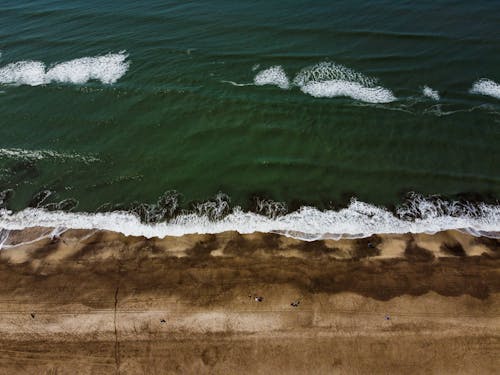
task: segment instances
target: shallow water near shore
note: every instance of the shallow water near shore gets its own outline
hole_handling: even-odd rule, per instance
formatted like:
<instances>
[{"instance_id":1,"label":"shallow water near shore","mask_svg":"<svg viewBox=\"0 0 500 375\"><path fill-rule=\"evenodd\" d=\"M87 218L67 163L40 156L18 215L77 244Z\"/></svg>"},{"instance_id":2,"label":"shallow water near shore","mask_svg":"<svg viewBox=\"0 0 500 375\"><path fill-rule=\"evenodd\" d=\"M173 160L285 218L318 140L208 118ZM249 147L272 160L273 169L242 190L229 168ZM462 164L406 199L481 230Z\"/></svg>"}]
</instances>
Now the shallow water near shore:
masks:
<instances>
[{"instance_id":1,"label":"shallow water near shore","mask_svg":"<svg viewBox=\"0 0 500 375\"><path fill-rule=\"evenodd\" d=\"M255 230L280 231L309 240L341 235L363 236L379 232L426 232L463 228L479 233L499 231L500 161L500 60L499 5L494 2L424 2L419 4L357 1L339 4L323 1L305 4L254 1L243 4L214 1L180 3L171 1L135 2L86 2L40 1L29 3L6 1L0 15L0 108L0 191L9 192L0 197L0 207L13 211L0 213L0 225L15 228L46 223L56 226L99 227L128 233L127 224L138 228L134 234L156 235L239 230L245 233ZM430 211L400 215L409 191L422 195L414 205L431 207ZM173 208L173 202L155 203L169 191L180 195ZM82 213L110 212L105 217L71 216L68 211ZM443 196L448 209L428 196ZM216 201L222 191L229 199Z\"/></svg>"}]
</instances>

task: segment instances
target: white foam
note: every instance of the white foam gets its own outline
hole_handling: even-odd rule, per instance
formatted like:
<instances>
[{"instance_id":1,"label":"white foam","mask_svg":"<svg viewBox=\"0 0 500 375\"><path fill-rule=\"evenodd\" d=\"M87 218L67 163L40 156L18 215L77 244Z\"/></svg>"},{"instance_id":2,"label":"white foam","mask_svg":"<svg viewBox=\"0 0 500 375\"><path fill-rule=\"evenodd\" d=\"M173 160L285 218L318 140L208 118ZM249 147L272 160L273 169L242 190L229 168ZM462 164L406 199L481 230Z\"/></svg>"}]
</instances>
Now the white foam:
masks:
<instances>
[{"instance_id":1,"label":"white foam","mask_svg":"<svg viewBox=\"0 0 500 375\"><path fill-rule=\"evenodd\" d=\"M45 70L45 64L38 61L18 61L20 62L11 63L4 67L0 68L0 84L7 84L24 85L37 86L46 83Z\"/></svg>"},{"instance_id":2,"label":"white foam","mask_svg":"<svg viewBox=\"0 0 500 375\"><path fill-rule=\"evenodd\" d=\"M55 82L63 83L82 84L92 80L96 80L100 81L104 84L113 84L125 74L129 66L128 55L123 52L115 54L110 54L93 57L85 57L59 63L47 69L45 63L38 61L21 61L9 64L0 69L0 84L25 85L35 86Z\"/></svg>"},{"instance_id":3,"label":"white foam","mask_svg":"<svg viewBox=\"0 0 500 375\"><path fill-rule=\"evenodd\" d=\"M392 91L377 84L377 79L366 76L342 65L330 62L323 62L318 64L304 68L296 76L293 81L296 86L300 87L301 91L315 97L347 97L369 103L387 103L397 100Z\"/></svg>"},{"instance_id":4,"label":"white foam","mask_svg":"<svg viewBox=\"0 0 500 375\"><path fill-rule=\"evenodd\" d=\"M126 61L127 55L123 53L117 54L110 54L102 56L92 57L86 57L72 60L55 65L47 71L46 76L49 81L64 82L79 84L85 83L91 80L98 80L105 84L110 84L114 83L125 74L129 66L129 62Z\"/></svg>"},{"instance_id":5,"label":"white foam","mask_svg":"<svg viewBox=\"0 0 500 375\"><path fill-rule=\"evenodd\" d=\"M281 66L273 66L273 67L263 70L258 73L257 74L254 79L254 84L258 86L269 85L273 85L277 86L282 89L288 89L290 85L289 80L285 72Z\"/></svg>"},{"instance_id":6,"label":"white foam","mask_svg":"<svg viewBox=\"0 0 500 375\"><path fill-rule=\"evenodd\" d=\"M5 210L0 210L0 229L17 230L37 226L79 229L99 229L120 232L127 235L154 237L177 236L196 233L218 233L226 231L237 231L241 233L266 232L280 233L292 237L305 240L313 240L344 237L362 237L384 233L432 233L452 229L461 229L477 235L485 234L496 235L500 232L500 206L483 204L471 206L456 202L430 201L417 197L394 214L383 208L355 200L347 207L338 211L330 210L322 211L312 207L303 207L297 211L284 215L269 217L235 208L227 215L215 220L209 215L203 212L197 211L180 215L168 222L149 224L141 222L137 216L126 212L96 213L74 213L31 208L15 213Z\"/></svg>"},{"instance_id":7,"label":"white foam","mask_svg":"<svg viewBox=\"0 0 500 375\"><path fill-rule=\"evenodd\" d=\"M61 153L56 151L50 150L31 150L16 148L0 148L0 157L21 160L39 160L52 158L53 159L61 159L65 160L70 159L79 160L85 162L95 162L100 160L95 157L88 155L83 155L75 153Z\"/></svg>"},{"instance_id":8,"label":"white foam","mask_svg":"<svg viewBox=\"0 0 500 375\"><path fill-rule=\"evenodd\" d=\"M319 82L337 80L352 82L357 82L364 86L371 87L377 85L377 79L363 75L363 74L355 71L342 65L331 62L322 62L302 69L296 76L293 81L295 85L300 87L312 82Z\"/></svg>"},{"instance_id":9,"label":"white foam","mask_svg":"<svg viewBox=\"0 0 500 375\"><path fill-rule=\"evenodd\" d=\"M500 84L489 79L483 78L474 83L470 91L471 93L476 94L484 95L493 97L500 100Z\"/></svg>"},{"instance_id":10,"label":"white foam","mask_svg":"<svg viewBox=\"0 0 500 375\"><path fill-rule=\"evenodd\" d=\"M438 91L433 89L428 86L424 86L422 89L422 93L423 95L432 99L436 101L438 101L440 100L440 96Z\"/></svg>"},{"instance_id":11,"label":"white foam","mask_svg":"<svg viewBox=\"0 0 500 375\"><path fill-rule=\"evenodd\" d=\"M314 82L309 83L301 87L301 91L314 97L347 97L369 103L388 103L394 101L396 99L391 91L380 86L372 87L366 87L356 82L351 82L339 80L331 80L333 81Z\"/></svg>"}]
</instances>

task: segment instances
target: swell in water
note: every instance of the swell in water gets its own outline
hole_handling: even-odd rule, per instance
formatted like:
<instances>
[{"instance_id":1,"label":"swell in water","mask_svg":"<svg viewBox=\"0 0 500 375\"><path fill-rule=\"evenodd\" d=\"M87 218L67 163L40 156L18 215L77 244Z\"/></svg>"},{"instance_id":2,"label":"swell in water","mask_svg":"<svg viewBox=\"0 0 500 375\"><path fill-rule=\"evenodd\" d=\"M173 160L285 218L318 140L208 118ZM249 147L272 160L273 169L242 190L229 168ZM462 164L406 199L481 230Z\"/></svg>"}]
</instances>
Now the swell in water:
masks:
<instances>
[{"instance_id":1,"label":"swell in water","mask_svg":"<svg viewBox=\"0 0 500 375\"><path fill-rule=\"evenodd\" d=\"M342 65L331 62L323 62L304 68L299 72L291 82L282 66L273 66L258 72L254 78L254 84L258 86L269 85L275 85L282 89L288 89L292 86L298 87L303 93L316 97L349 97L353 99L369 103L387 103L397 100L392 91L377 84L377 80L350 69Z\"/></svg>"},{"instance_id":2,"label":"swell in water","mask_svg":"<svg viewBox=\"0 0 500 375\"><path fill-rule=\"evenodd\" d=\"M381 86L376 78L370 77L337 63L331 62L320 62L320 63L306 67L299 71L291 81L284 69L280 64L258 71L254 78L252 83L239 83L232 81L220 81L235 86L262 86L269 85L276 86L284 90L296 87L306 94L315 97L322 98L347 97L362 102L372 104L382 104L394 102L397 98L390 89ZM483 78L473 83L469 92L472 94L489 96L500 100L500 84L488 78ZM435 101L441 101L441 96L439 91L425 85L421 89L421 95ZM253 66L252 71L259 70L260 64Z\"/></svg>"},{"instance_id":3,"label":"swell in water","mask_svg":"<svg viewBox=\"0 0 500 375\"><path fill-rule=\"evenodd\" d=\"M75 160L87 163L96 162L100 160L93 156L89 155L85 155L74 153L63 153L51 150L30 150L18 148L0 148L0 158L5 158L19 160L37 160L50 159L71 160Z\"/></svg>"},{"instance_id":4,"label":"swell in water","mask_svg":"<svg viewBox=\"0 0 500 375\"><path fill-rule=\"evenodd\" d=\"M130 64L127 60L128 56L124 51L119 53L111 53L104 55L92 57L83 57L59 63L48 67L43 62L30 60L14 62L0 68L0 84L11 85L24 85L35 86L53 83L60 83L83 84L93 80L97 80L104 84L112 84L118 81L127 71Z\"/></svg>"},{"instance_id":5,"label":"swell in water","mask_svg":"<svg viewBox=\"0 0 500 375\"><path fill-rule=\"evenodd\" d=\"M277 233L307 241L324 239L353 238L367 237L373 234L393 233L433 233L450 229L462 230L477 236L500 237L500 205L452 201L413 195L393 213L387 209L353 199L347 207L339 210L320 210L313 207L305 206L296 211L286 213L284 204L267 201L259 201L256 212L245 211L238 207L230 208L227 197L218 195L215 199L199 204L189 211L181 211L167 219L178 207L174 196L161 198L157 204L141 206L141 216L137 210L129 212L119 211L100 213L76 213L60 211L50 211L45 208L27 208L18 212L13 212L6 209L0 209L0 227L4 230L19 230L31 227L43 227L77 229L96 229L114 231L129 235L151 237L179 236L187 234L210 234L228 231L236 231L243 234L257 232Z\"/></svg>"}]
</instances>

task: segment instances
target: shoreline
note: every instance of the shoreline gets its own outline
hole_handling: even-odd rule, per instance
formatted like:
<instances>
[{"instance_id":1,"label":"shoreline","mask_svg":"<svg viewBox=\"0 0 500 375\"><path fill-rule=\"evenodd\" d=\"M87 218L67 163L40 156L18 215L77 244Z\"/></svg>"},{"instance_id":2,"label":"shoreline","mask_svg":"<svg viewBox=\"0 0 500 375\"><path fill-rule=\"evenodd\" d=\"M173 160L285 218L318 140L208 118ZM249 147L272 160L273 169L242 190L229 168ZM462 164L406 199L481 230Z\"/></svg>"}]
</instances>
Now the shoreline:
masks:
<instances>
[{"instance_id":1,"label":"shoreline","mask_svg":"<svg viewBox=\"0 0 500 375\"><path fill-rule=\"evenodd\" d=\"M213 202L209 201L194 207L192 211L184 211L174 214L170 207L150 206L140 215L134 211L86 212L51 211L45 208L28 208L14 212L4 208L0 209L0 227L5 231L29 230L36 227L51 227L57 232L67 229L80 230L104 230L116 232L128 236L142 236L148 238L180 237L186 235L218 234L235 231L242 234L263 233L272 233L306 241L367 238L373 235L420 234L432 234L447 231L459 231L478 237L500 238L499 220L500 216L500 205L476 204L455 201L431 200L417 197L393 212L385 208L355 200L347 207L337 210L320 210L313 207L303 206L299 210L280 215L278 208L266 208L267 212L242 211L240 207L231 208L223 201ZM5 233L0 233L0 246L4 241Z\"/></svg>"},{"instance_id":2,"label":"shoreline","mask_svg":"<svg viewBox=\"0 0 500 375\"><path fill-rule=\"evenodd\" d=\"M282 233L269 232L240 233L236 231L228 231L217 233L196 233L177 236L151 237L128 235L115 231L95 229L74 229L58 227L32 227L24 229L16 230L0 229L0 257L10 259L9 254L14 251L30 253L41 247L58 247L62 242L64 246L74 248L69 252L76 252L76 248L95 237L113 239L113 242L121 242L137 248L153 246L156 250L179 257L189 255L189 246L196 247L199 242L211 242L212 251L209 256L227 256L224 252L236 242L239 246L249 245L257 250L264 250L274 256L308 257L312 255L303 249L315 249L316 253L320 252L332 259L391 258L415 258L430 259L454 256L478 256L485 255L493 257L500 257L500 232L490 232L488 236L483 236L461 229L440 231L435 233L383 233L360 237L339 236L338 238L332 238L313 240L305 240ZM182 244L183 249L171 254L170 244ZM242 255L247 252L238 255L237 250L231 249L231 256Z\"/></svg>"},{"instance_id":3,"label":"shoreline","mask_svg":"<svg viewBox=\"0 0 500 375\"><path fill-rule=\"evenodd\" d=\"M51 232L50 228L33 228L29 230L11 232L7 240L18 246L0 250L0 345L1 375L18 371L25 373L196 373L344 373L494 373L500 364L497 353L500 346L500 241L451 231L433 234L378 235L361 239L302 241L275 234L226 232L214 235L189 235L159 239L127 236L109 231L68 230L53 238L35 239Z\"/></svg>"}]
</instances>

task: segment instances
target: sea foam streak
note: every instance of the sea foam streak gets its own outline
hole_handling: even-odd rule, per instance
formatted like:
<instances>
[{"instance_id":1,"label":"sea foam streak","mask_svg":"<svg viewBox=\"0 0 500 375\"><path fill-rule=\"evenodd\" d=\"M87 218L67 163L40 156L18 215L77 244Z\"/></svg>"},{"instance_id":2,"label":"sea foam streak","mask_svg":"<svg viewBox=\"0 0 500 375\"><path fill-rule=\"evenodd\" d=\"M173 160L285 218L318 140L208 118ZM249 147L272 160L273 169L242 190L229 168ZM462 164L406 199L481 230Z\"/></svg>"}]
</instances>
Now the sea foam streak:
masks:
<instances>
[{"instance_id":1,"label":"sea foam streak","mask_svg":"<svg viewBox=\"0 0 500 375\"><path fill-rule=\"evenodd\" d=\"M484 95L493 97L500 100L500 84L489 79L483 78L474 83L470 91L471 93L476 94Z\"/></svg>"},{"instance_id":2,"label":"sea foam streak","mask_svg":"<svg viewBox=\"0 0 500 375\"><path fill-rule=\"evenodd\" d=\"M99 161L99 159L95 157L88 155L84 155L73 153L61 153L56 151L50 150L29 150L17 148L0 148L0 158L9 158L19 160L33 160L52 159L56 159L69 160L67 159L78 160L87 163Z\"/></svg>"},{"instance_id":3,"label":"sea foam streak","mask_svg":"<svg viewBox=\"0 0 500 375\"><path fill-rule=\"evenodd\" d=\"M355 200L347 207L338 211L330 210L322 211L312 207L304 207L288 214L271 217L251 212L245 212L237 207L229 211L227 215L214 219L213 215L208 214L201 209L188 213L181 214L166 222L148 224L141 221L138 216L125 212L95 213L76 213L30 208L14 213L4 209L0 211L0 228L8 230L17 230L37 226L79 229L99 229L120 232L126 235L153 237L176 236L197 233L218 233L226 231L237 231L241 233L264 232L278 233L304 240L313 240L346 237L366 237L372 234L393 233L431 233L452 229L461 229L475 235L497 236L500 231L500 206L483 204L472 205L455 202L428 200L416 196L408 203L398 209L394 214L383 208ZM213 207L200 206L209 209L213 214Z\"/></svg>"},{"instance_id":4,"label":"sea foam streak","mask_svg":"<svg viewBox=\"0 0 500 375\"><path fill-rule=\"evenodd\" d=\"M78 84L82 84L92 80L97 80L105 84L113 84L125 74L129 67L128 55L123 52L115 54L110 54L92 57L85 57L59 63L47 68L43 62L37 61L21 61L9 64L0 69L0 84L25 85L35 86L54 82Z\"/></svg>"}]
</instances>

